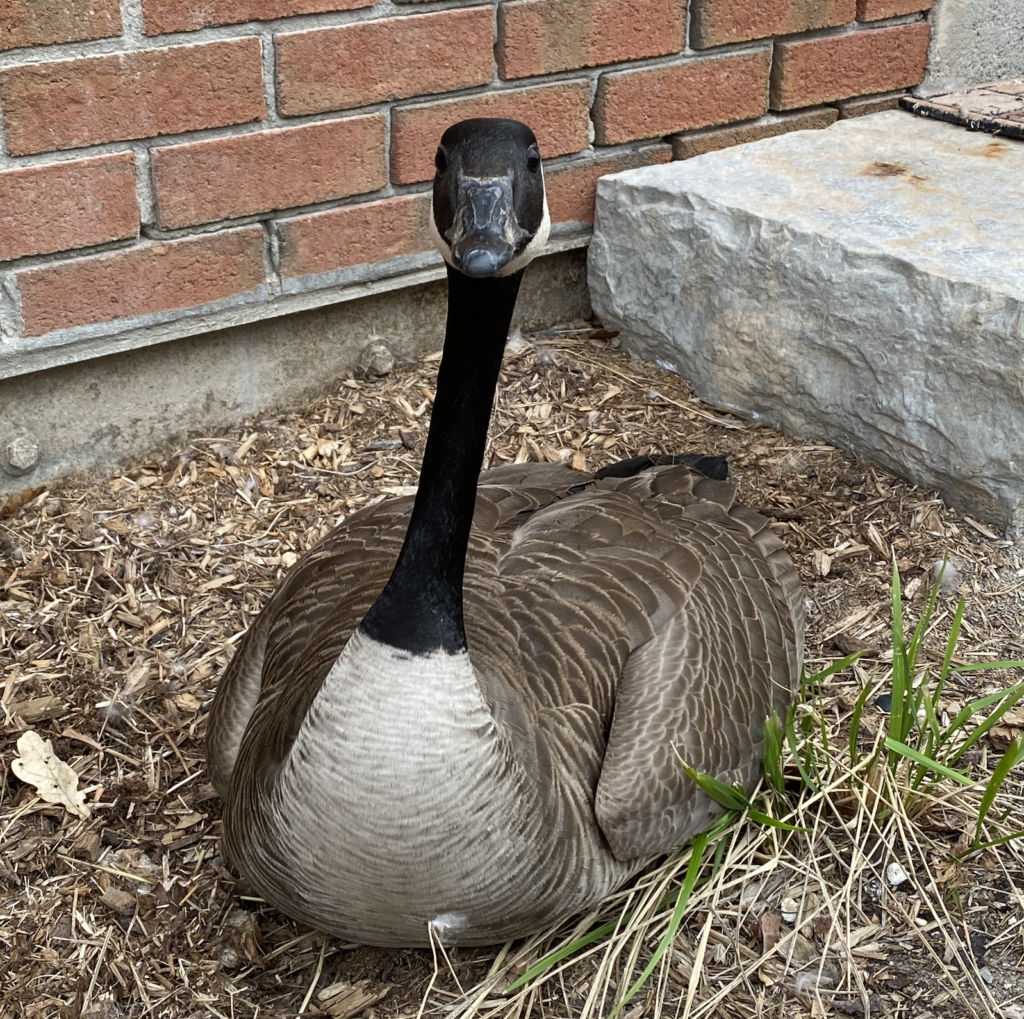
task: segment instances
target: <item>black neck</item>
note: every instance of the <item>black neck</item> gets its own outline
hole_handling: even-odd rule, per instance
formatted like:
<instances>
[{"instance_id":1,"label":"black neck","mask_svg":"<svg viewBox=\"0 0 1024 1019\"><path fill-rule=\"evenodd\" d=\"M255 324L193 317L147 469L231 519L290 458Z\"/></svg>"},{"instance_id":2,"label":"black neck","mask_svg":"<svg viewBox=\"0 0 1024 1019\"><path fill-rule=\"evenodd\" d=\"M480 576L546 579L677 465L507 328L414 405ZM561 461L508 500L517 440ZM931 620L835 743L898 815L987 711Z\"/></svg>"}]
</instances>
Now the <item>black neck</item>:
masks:
<instances>
[{"instance_id":1,"label":"black neck","mask_svg":"<svg viewBox=\"0 0 1024 1019\"><path fill-rule=\"evenodd\" d=\"M418 489L404 544L387 585L360 625L364 632L376 640L418 655L439 649L452 654L467 648L463 617L463 576L468 542L493 399L506 340L523 272L508 276L472 279L449 266L447 327Z\"/></svg>"}]
</instances>

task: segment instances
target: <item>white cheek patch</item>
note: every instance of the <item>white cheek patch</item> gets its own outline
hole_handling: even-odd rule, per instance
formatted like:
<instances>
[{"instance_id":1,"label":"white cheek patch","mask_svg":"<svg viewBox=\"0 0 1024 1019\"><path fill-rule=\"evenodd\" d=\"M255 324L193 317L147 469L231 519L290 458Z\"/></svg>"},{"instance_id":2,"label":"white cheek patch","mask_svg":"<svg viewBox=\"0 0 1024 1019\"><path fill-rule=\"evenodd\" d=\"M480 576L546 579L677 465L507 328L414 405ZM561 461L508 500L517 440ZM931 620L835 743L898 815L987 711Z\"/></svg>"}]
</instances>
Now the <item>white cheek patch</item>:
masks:
<instances>
[{"instance_id":1,"label":"white cheek patch","mask_svg":"<svg viewBox=\"0 0 1024 1019\"><path fill-rule=\"evenodd\" d=\"M517 272L542 253L549 237L551 226L551 221L545 191L542 220L536 233L524 250L494 275L505 276Z\"/></svg>"}]
</instances>

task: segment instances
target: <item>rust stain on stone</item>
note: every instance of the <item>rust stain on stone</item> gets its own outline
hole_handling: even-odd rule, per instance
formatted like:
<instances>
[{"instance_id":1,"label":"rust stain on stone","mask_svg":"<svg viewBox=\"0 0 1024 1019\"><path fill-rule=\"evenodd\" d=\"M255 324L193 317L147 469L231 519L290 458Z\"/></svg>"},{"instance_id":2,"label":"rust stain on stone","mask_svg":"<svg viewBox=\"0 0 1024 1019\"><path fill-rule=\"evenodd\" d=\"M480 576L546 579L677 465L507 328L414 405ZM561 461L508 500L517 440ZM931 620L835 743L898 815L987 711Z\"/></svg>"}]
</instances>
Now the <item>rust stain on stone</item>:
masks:
<instances>
[{"instance_id":1,"label":"rust stain on stone","mask_svg":"<svg viewBox=\"0 0 1024 1019\"><path fill-rule=\"evenodd\" d=\"M896 163L875 161L867 166L864 171L865 175L882 177L897 176L903 176L907 174L907 167L900 163Z\"/></svg>"},{"instance_id":2,"label":"rust stain on stone","mask_svg":"<svg viewBox=\"0 0 1024 1019\"><path fill-rule=\"evenodd\" d=\"M907 166L901 163L876 161L867 165L862 172L865 175L880 177L898 177L902 178L915 187L927 182L928 178L910 172Z\"/></svg>"},{"instance_id":3,"label":"rust stain on stone","mask_svg":"<svg viewBox=\"0 0 1024 1019\"><path fill-rule=\"evenodd\" d=\"M1000 158L1006 154L1010 148L1006 142L1000 141L992 141L985 145L981 152L982 155L987 158Z\"/></svg>"}]
</instances>

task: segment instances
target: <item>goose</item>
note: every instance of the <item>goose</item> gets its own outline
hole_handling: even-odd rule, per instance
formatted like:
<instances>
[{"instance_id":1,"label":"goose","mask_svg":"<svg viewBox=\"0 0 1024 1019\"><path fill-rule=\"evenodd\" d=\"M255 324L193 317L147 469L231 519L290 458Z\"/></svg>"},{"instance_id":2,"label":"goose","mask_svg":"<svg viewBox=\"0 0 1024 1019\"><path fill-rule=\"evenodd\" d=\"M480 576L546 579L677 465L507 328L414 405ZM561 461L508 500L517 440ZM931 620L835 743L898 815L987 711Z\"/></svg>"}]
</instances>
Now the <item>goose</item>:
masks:
<instances>
[{"instance_id":1,"label":"goose","mask_svg":"<svg viewBox=\"0 0 1024 1019\"><path fill-rule=\"evenodd\" d=\"M218 686L208 720L208 768L223 803L223 851L255 893L294 919L349 941L381 946L488 945L533 933L591 906L633 876L654 855L670 851L711 824L722 810L680 769L679 762L750 789L760 776L765 719L791 701L803 654L802 596L793 564L763 517L737 504L725 463L713 458L642 455L589 475L562 464L507 464L480 473L494 394L523 270L547 240L550 223L538 142L530 128L511 119L461 121L445 131L436 154L431 213L432 236L447 264L448 316L418 491L354 513L301 558L250 627Z\"/></svg>"}]
</instances>

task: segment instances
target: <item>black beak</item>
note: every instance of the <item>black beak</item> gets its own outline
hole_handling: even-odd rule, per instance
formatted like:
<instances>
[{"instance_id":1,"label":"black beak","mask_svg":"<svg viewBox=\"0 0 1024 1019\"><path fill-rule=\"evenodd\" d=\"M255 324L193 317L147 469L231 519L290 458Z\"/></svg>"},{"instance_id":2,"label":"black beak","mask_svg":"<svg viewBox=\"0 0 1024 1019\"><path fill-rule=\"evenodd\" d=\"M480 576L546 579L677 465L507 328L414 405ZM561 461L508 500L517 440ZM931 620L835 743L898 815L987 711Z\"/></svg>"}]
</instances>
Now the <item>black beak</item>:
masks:
<instances>
[{"instance_id":1,"label":"black beak","mask_svg":"<svg viewBox=\"0 0 1024 1019\"><path fill-rule=\"evenodd\" d=\"M475 278L495 275L515 257L517 248L527 234L517 223L513 203L512 172L503 177L485 178L459 177L455 219L445 238L450 242L453 265L466 275Z\"/></svg>"}]
</instances>

